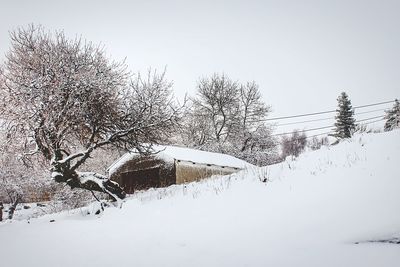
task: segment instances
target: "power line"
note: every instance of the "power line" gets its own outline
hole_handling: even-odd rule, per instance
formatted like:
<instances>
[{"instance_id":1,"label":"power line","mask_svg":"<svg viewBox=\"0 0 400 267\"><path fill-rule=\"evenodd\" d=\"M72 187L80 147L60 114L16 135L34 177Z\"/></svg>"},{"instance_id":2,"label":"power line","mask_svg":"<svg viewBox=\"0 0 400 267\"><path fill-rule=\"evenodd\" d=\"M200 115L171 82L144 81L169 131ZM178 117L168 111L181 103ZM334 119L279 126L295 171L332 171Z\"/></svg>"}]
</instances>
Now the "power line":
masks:
<instances>
[{"instance_id":1,"label":"power line","mask_svg":"<svg viewBox=\"0 0 400 267\"><path fill-rule=\"evenodd\" d=\"M379 116L378 116L365 119L360 120L356 120L356 123L359 122L367 121L373 119L386 117L383 115Z\"/></svg>"},{"instance_id":2,"label":"power line","mask_svg":"<svg viewBox=\"0 0 400 267\"><path fill-rule=\"evenodd\" d=\"M306 132L318 130L330 128L335 126L333 125L329 125L331 126L326 126L322 127L314 128L304 130L300 130L297 132ZM292 132L285 132L287 133L282 133L274 134L271 136L280 136L290 134L292 134Z\"/></svg>"},{"instance_id":3,"label":"power line","mask_svg":"<svg viewBox=\"0 0 400 267\"><path fill-rule=\"evenodd\" d=\"M327 135L331 134L335 132L333 129L332 131L330 131L322 133L316 134L310 136L295 138L297 139L290 140L290 142L294 142L302 139L307 139L312 138L323 135ZM364 123L363 125L371 124L377 122L385 120L386 119L378 119L380 120L376 120L371 122Z\"/></svg>"},{"instance_id":4,"label":"power line","mask_svg":"<svg viewBox=\"0 0 400 267\"><path fill-rule=\"evenodd\" d=\"M308 113L297 115L286 116L269 118L261 120L259 120L260 122L263 121L268 121L281 120L285 119L302 117L318 115L323 114L333 113L337 111L335 110L327 110L329 111L325 111L310 113ZM371 104L370 104L353 107L353 109L357 109L374 106L386 104L395 102L394 101L394 100L390 101L379 102Z\"/></svg>"},{"instance_id":5,"label":"power line","mask_svg":"<svg viewBox=\"0 0 400 267\"><path fill-rule=\"evenodd\" d=\"M362 112L355 112L354 116L355 115L358 116L356 115L371 113L380 111L384 111L387 109L376 109L374 110Z\"/></svg>"},{"instance_id":6,"label":"power line","mask_svg":"<svg viewBox=\"0 0 400 267\"><path fill-rule=\"evenodd\" d=\"M377 122L386 120L384 119L385 118L381 119L369 122L365 123L362 124L364 125L371 124Z\"/></svg>"},{"instance_id":7,"label":"power line","mask_svg":"<svg viewBox=\"0 0 400 267\"><path fill-rule=\"evenodd\" d=\"M276 127L286 126L289 125L293 125L305 123L312 122L322 121L329 120L333 120L336 118L332 117L328 117L330 118L323 118L319 119L307 120L295 122L285 123L274 125ZM355 116L363 114L371 113L381 111L387 110L385 109L377 109L375 110L374 110L363 112L356 113ZM359 121L358 119L357 121Z\"/></svg>"},{"instance_id":8,"label":"power line","mask_svg":"<svg viewBox=\"0 0 400 267\"><path fill-rule=\"evenodd\" d=\"M274 125L277 127L289 125L301 124L304 123L312 122L321 121L328 120L332 120L335 118L333 117L328 117L330 118L325 118L310 120L301 121L297 122L286 123Z\"/></svg>"},{"instance_id":9,"label":"power line","mask_svg":"<svg viewBox=\"0 0 400 267\"><path fill-rule=\"evenodd\" d=\"M395 102L393 99L392 101L388 101L380 102L377 103L364 105L353 107L353 109L362 108L373 106L381 105Z\"/></svg>"},{"instance_id":10,"label":"power line","mask_svg":"<svg viewBox=\"0 0 400 267\"><path fill-rule=\"evenodd\" d=\"M309 116L324 114L335 112L337 111L335 110L329 110L331 111L326 111L320 112L310 113L298 115L294 115L281 117L270 118L262 120L259 121L268 121L279 120L293 118Z\"/></svg>"},{"instance_id":11,"label":"power line","mask_svg":"<svg viewBox=\"0 0 400 267\"><path fill-rule=\"evenodd\" d=\"M314 128L302 130L299 130L299 132L306 132L318 130L330 128L336 126L334 125L329 125L331 126L327 126ZM371 120L379 118L383 118L385 116L381 115L383 116L377 116L364 119L360 120L356 120L356 124L358 122L362 122ZM271 136L280 136L290 134L292 134L293 130L292 132L288 132L282 133L274 134ZM366 124L372 123L374 122L370 122L368 123L363 123ZM384 120L382 119L381 119L377 121Z\"/></svg>"},{"instance_id":12,"label":"power line","mask_svg":"<svg viewBox=\"0 0 400 267\"><path fill-rule=\"evenodd\" d=\"M307 139L323 135L327 135L331 134L335 132L333 129L332 131L330 131L322 133L312 135L308 136L305 137L305 139ZM364 123L363 125L371 124L377 122L385 120L383 119L378 119L380 120L371 121L373 122ZM290 141L294 141L293 142L301 139L304 138L304 137L301 137L297 138L293 140Z\"/></svg>"}]
</instances>

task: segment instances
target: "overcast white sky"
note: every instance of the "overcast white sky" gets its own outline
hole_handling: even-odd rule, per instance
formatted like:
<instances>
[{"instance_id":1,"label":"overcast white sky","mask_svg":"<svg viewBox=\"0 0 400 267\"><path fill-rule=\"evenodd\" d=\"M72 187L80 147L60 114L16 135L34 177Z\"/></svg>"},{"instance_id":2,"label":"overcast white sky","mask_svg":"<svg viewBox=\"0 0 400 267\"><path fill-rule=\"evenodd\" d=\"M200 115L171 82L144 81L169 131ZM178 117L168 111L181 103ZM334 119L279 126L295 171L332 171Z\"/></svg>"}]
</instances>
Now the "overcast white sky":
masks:
<instances>
[{"instance_id":1,"label":"overcast white sky","mask_svg":"<svg viewBox=\"0 0 400 267\"><path fill-rule=\"evenodd\" d=\"M77 1L73 0L65 1L10 1L0 0L0 52L2 60L9 46L8 30L31 23L41 24L48 29L64 29L69 36L81 35L91 41L104 43L110 55L116 59L126 58L132 71L145 71L149 66L161 69L167 66L168 78L174 81L174 88L177 96L182 97L186 91L193 95L198 78L216 72L224 72L233 79L241 81L254 80L259 84L265 100L274 110L273 116L287 115L335 108L337 95L344 90L348 93L354 105L390 100L400 96L400 1L351 1L306 1L218 1L214 0L192 1L116 1Z\"/></svg>"}]
</instances>

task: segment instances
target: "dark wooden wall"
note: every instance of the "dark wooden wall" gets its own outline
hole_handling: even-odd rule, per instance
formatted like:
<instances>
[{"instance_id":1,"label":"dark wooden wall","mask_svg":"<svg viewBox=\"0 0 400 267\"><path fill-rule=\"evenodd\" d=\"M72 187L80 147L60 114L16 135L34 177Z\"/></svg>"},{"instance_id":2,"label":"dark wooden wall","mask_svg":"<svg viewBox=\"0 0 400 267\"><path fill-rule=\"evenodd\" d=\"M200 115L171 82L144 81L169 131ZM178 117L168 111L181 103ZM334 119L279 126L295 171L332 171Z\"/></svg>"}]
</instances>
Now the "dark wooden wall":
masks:
<instances>
[{"instance_id":1,"label":"dark wooden wall","mask_svg":"<svg viewBox=\"0 0 400 267\"><path fill-rule=\"evenodd\" d=\"M151 188L165 187L176 183L175 172L175 167L173 163L163 161L152 156L142 156L127 162L111 175L111 179L119 183L124 189L126 193L131 194L138 190L143 190Z\"/></svg>"}]
</instances>

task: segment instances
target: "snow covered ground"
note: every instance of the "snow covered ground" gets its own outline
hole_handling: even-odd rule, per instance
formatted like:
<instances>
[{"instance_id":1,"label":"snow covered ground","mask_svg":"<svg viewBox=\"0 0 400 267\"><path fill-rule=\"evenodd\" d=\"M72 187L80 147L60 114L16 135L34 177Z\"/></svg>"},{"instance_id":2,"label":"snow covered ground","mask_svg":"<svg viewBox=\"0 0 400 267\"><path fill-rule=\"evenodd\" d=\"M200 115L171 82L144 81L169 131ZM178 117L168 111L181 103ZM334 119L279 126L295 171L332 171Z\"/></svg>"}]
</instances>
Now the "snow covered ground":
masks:
<instances>
[{"instance_id":1,"label":"snow covered ground","mask_svg":"<svg viewBox=\"0 0 400 267\"><path fill-rule=\"evenodd\" d=\"M27 221L14 221L0 224L0 266L208 266L400 266L400 244L394 244L400 237L400 130L387 133L358 135L335 146L303 154L297 159L261 169L252 168L230 176L212 178L201 182L138 193L127 200L122 209L108 208L101 216L85 214L93 207L41 217ZM260 182L266 177L271 180L266 183ZM393 242L372 242L384 240Z\"/></svg>"}]
</instances>

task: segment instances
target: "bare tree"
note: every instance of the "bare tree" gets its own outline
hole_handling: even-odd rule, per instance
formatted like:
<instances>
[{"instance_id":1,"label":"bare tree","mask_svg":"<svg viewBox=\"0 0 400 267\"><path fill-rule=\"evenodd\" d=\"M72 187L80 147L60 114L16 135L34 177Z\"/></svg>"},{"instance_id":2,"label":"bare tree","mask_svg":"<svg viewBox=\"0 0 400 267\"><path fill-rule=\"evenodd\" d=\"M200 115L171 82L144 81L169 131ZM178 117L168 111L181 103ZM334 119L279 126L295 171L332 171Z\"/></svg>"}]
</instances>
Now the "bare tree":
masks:
<instances>
[{"instance_id":1,"label":"bare tree","mask_svg":"<svg viewBox=\"0 0 400 267\"><path fill-rule=\"evenodd\" d=\"M238 83L231 81L228 77L223 74L221 75L215 74L209 78L204 78L199 81L197 88L198 92L197 97L193 99L194 106L196 117L201 117L208 120L210 123L212 131L212 139L218 143L223 144L231 135L238 123L239 106L238 104L240 88Z\"/></svg>"},{"instance_id":2,"label":"bare tree","mask_svg":"<svg viewBox=\"0 0 400 267\"><path fill-rule=\"evenodd\" d=\"M253 81L240 86L240 92L239 97L240 105L240 125L238 131L242 137L242 143L241 150L242 152L248 149L252 148L258 144L261 144L260 136L260 132L265 133L262 139L268 139L266 133L270 133L265 124L265 120L271 108L263 102L262 97L257 84Z\"/></svg>"},{"instance_id":3,"label":"bare tree","mask_svg":"<svg viewBox=\"0 0 400 267\"><path fill-rule=\"evenodd\" d=\"M182 127L179 132L181 133L181 140L179 142L191 147L202 148L206 147L213 142L213 134L212 123L209 118L208 114L201 112L191 101L191 104L187 106L187 108L184 113L184 119L182 125Z\"/></svg>"},{"instance_id":4,"label":"bare tree","mask_svg":"<svg viewBox=\"0 0 400 267\"><path fill-rule=\"evenodd\" d=\"M283 159L290 155L296 157L298 157L304 150L307 144L307 138L305 132L300 133L298 130L294 130L291 135L292 136L283 136L281 141L282 147L282 157Z\"/></svg>"},{"instance_id":5,"label":"bare tree","mask_svg":"<svg viewBox=\"0 0 400 267\"><path fill-rule=\"evenodd\" d=\"M21 166L16 158L8 153L5 153L5 149L0 149L1 154L0 157L0 163L2 167L0 169L0 202L4 201L5 203L9 203L8 214L8 219L12 219L18 204L23 200L24 196L24 192L27 187L26 184L30 182L28 182L25 175L28 173L24 166Z\"/></svg>"},{"instance_id":6,"label":"bare tree","mask_svg":"<svg viewBox=\"0 0 400 267\"><path fill-rule=\"evenodd\" d=\"M175 106L171 96L171 84L165 80L165 73L149 72L145 79L137 74L129 84L129 75L123 62L114 62L107 58L104 49L80 38L68 39L63 32L49 33L42 28L31 25L11 32L11 49L7 54L2 77L0 111L10 136L20 136L24 137L25 155L39 153L51 164L51 175L54 181L67 184L72 188L82 188L87 190L104 192L117 200L125 197L125 193L119 185L103 175L92 172L78 172L79 168L89 159L94 150L107 146L112 146L146 152L151 144L160 142L174 130L181 110Z\"/></svg>"},{"instance_id":7,"label":"bare tree","mask_svg":"<svg viewBox=\"0 0 400 267\"><path fill-rule=\"evenodd\" d=\"M15 138L11 138L11 136L7 136L7 132L0 128L0 202L7 203L9 204L8 213L8 218L12 219L15 211L19 203L23 202L48 200L49 194L51 187L49 180L44 178L44 174L48 169L48 165L43 163L37 155L34 155L28 158L22 157L23 149L20 144L23 143L23 139Z\"/></svg>"},{"instance_id":8,"label":"bare tree","mask_svg":"<svg viewBox=\"0 0 400 267\"><path fill-rule=\"evenodd\" d=\"M276 143L271 136L271 128L264 122L270 109L263 101L258 85L254 82L250 82L243 84L230 80L226 75L213 74L211 77L201 79L197 87L198 92L196 97L192 99L193 104L191 109L185 114L185 121L183 129L184 143L190 146L202 149L230 154L248 161L255 164L264 165L272 161L273 155L276 151Z\"/></svg>"}]
</instances>

